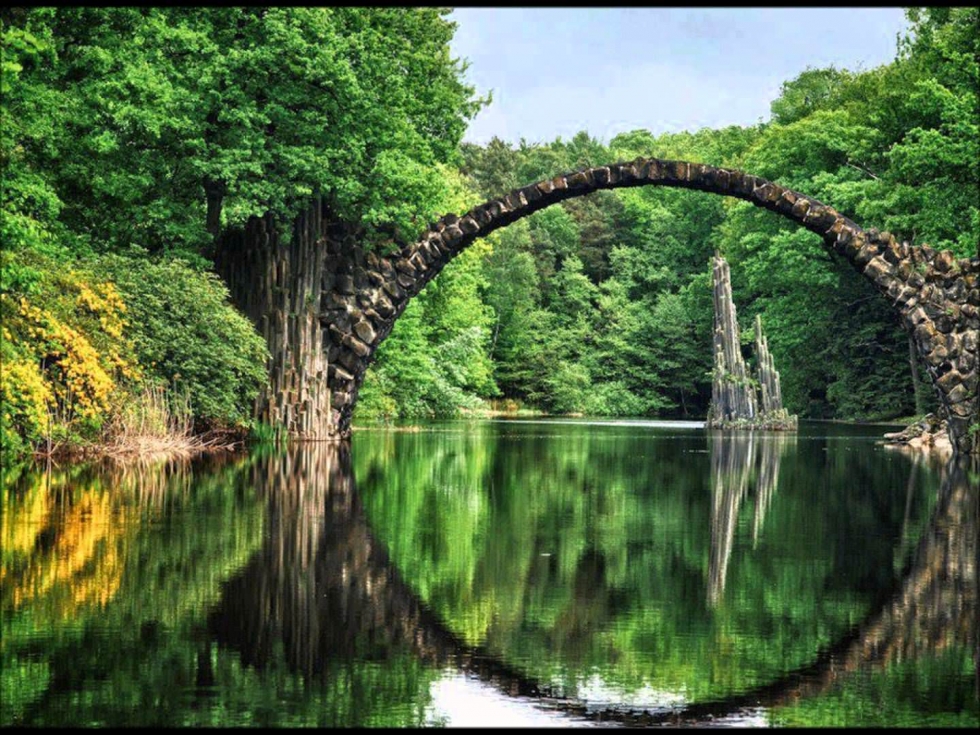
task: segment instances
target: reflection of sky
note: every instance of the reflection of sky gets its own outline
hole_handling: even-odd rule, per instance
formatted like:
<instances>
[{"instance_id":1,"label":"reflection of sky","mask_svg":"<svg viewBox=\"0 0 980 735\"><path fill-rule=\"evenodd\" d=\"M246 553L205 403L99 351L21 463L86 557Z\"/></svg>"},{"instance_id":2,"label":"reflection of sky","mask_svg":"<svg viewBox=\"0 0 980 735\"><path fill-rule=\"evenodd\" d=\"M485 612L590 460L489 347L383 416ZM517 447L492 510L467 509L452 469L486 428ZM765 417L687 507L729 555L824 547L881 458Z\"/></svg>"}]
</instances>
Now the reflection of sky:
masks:
<instances>
[{"instance_id":1,"label":"reflection of sky","mask_svg":"<svg viewBox=\"0 0 980 735\"><path fill-rule=\"evenodd\" d=\"M647 685L634 691L629 691L607 684L598 674L594 674L580 686L577 693L579 698L584 700L590 705L600 707L613 707L617 706L651 710L651 712L662 711L669 708L676 708L685 705L686 700L682 693L655 690Z\"/></svg>"},{"instance_id":2,"label":"reflection of sky","mask_svg":"<svg viewBox=\"0 0 980 735\"><path fill-rule=\"evenodd\" d=\"M509 696L492 686L474 678L448 671L444 677L433 684L430 691L433 700L426 717L429 724L450 727L578 727L617 726L615 721L598 722L579 718L563 712L546 708L531 698ZM684 697L676 693L657 691L647 687L628 693L610 686L597 675L593 675L580 689L578 699L590 709L623 708L661 712L668 708L681 708L684 704ZM737 713L700 724L719 726L764 727L769 724L764 710L756 709Z\"/></svg>"},{"instance_id":3,"label":"reflection of sky","mask_svg":"<svg viewBox=\"0 0 980 735\"><path fill-rule=\"evenodd\" d=\"M561 713L544 710L531 699L510 697L490 685L475 679L458 674L451 674L433 684L430 690L432 701L428 721L451 727L566 727L573 725L587 726L593 724Z\"/></svg>"}]
</instances>

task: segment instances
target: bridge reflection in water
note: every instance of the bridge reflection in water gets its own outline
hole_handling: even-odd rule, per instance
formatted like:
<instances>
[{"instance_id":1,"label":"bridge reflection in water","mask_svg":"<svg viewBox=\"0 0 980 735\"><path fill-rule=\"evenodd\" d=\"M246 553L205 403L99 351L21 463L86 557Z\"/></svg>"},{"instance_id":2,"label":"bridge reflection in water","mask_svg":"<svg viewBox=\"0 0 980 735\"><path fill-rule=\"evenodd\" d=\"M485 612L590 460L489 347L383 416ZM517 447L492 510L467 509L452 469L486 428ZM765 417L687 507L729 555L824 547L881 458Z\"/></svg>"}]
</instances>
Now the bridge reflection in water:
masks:
<instances>
[{"instance_id":1,"label":"bridge reflection in water","mask_svg":"<svg viewBox=\"0 0 980 735\"><path fill-rule=\"evenodd\" d=\"M324 676L330 662L339 659L384 660L394 648L406 648L425 663L477 677L506 695L531 698L543 707L582 719L633 724L694 723L782 705L821 694L856 672L880 669L900 661L938 653L952 646L977 651L977 489L964 462L949 462L942 471L940 497L909 564L892 595L842 638L816 654L813 661L761 687L717 700L645 710L594 705L537 681L491 652L461 640L421 601L390 561L386 548L373 536L355 487L347 445L311 444L295 446L280 457L261 460L253 467L254 481L266 498L271 527L263 550L225 587L222 601L209 618L209 629L219 644L238 650L244 664L261 669L280 650L291 670L312 680ZM711 437L712 483L711 549L707 585L709 604L717 604L723 595L740 504L754 494L752 541L765 532L765 513L778 484L780 461L794 446L794 438L730 435Z\"/></svg>"}]
</instances>

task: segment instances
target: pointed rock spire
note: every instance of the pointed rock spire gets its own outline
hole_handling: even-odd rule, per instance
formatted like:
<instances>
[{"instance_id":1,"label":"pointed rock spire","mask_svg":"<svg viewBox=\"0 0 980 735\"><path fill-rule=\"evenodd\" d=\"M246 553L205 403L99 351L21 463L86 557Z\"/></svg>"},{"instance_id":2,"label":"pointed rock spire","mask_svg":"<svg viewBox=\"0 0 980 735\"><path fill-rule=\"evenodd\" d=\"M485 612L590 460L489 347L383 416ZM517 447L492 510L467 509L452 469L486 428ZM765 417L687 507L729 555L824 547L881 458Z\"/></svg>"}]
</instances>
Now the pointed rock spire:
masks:
<instances>
[{"instance_id":1,"label":"pointed rock spire","mask_svg":"<svg viewBox=\"0 0 980 735\"><path fill-rule=\"evenodd\" d=\"M737 317L732 296L729 264L717 253L712 260L714 312L714 328L713 339L714 361L711 404L706 424L708 428L745 428L796 429L796 417L788 415L782 404L780 381L758 315L755 320L755 349L758 365L755 375L751 375L742 356Z\"/></svg>"}]
</instances>

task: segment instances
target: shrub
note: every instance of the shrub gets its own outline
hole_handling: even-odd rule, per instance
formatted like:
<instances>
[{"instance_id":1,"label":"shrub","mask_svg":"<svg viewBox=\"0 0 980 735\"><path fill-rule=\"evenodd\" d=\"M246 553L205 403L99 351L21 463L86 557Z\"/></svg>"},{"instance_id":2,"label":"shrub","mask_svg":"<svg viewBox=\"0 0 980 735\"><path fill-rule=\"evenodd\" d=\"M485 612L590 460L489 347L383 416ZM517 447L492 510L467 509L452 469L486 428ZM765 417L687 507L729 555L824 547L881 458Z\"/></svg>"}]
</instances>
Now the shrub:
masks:
<instances>
[{"instance_id":1,"label":"shrub","mask_svg":"<svg viewBox=\"0 0 980 735\"><path fill-rule=\"evenodd\" d=\"M127 305L133 348L150 381L166 384L189 397L191 410L197 422L211 428L244 425L250 420L252 403L266 377L267 347L249 320L237 312L229 303L227 289L216 275L194 269L183 260L153 261L142 258L113 255L100 258L94 267L115 282Z\"/></svg>"},{"instance_id":2,"label":"shrub","mask_svg":"<svg viewBox=\"0 0 980 735\"><path fill-rule=\"evenodd\" d=\"M130 439L135 427L147 428L142 419L134 424L127 412L152 390L154 395L184 398L198 428L243 427L250 418L252 402L266 376L266 347L248 320L236 312L227 301L227 290L216 276L196 270L183 261L157 261L121 256L106 256L80 261L63 252L54 257L26 249L1 253L4 277L0 306L3 327L0 342L0 434L4 464L29 450L71 448L112 440L121 427Z\"/></svg>"},{"instance_id":3,"label":"shrub","mask_svg":"<svg viewBox=\"0 0 980 735\"><path fill-rule=\"evenodd\" d=\"M3 364L0 374L0 403L2 407L2 435L4 456L14 455L42 441L76 443L93 438L113 408L121 383L135 382L140 377L137 364L124 337L126 307L112 282L95 280L86 270L28 251L3 254L3 268L32 273L32 278L17 290L5 290L0 296L0 314L3 320L0 354Z\"/></svg>"}]
</instances>

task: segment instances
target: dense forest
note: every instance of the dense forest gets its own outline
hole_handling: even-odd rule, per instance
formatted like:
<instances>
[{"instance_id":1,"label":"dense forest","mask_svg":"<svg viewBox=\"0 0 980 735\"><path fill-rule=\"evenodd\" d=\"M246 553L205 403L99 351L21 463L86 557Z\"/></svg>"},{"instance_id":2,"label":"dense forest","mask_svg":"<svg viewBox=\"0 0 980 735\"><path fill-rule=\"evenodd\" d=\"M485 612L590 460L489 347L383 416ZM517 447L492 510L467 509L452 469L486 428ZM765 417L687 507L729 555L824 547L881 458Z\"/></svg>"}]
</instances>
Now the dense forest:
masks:
<instances>
[{"instance_id":1,"label":"dense forest","mask_svg":"<svg viewBox=\"0 0 980 735\"><path fill-rule=\"evenodd\" d=\"M784 84L766 123L659 135L639 129L604 142L583 131L568 141L473 144L461 142L468 122L488 101L465 83L465 65L448 50L454 29L444 8L174 8L38 8L2 10L2 276L0 280L2 441L6 456L53 446L93 444L159 423L263 433L251 420L251 403L265 375L266 344L235 309L212 266L214 237L268 211L287 223L315 193L325 197L338 220L357 225L364 243L379 249L413 238L438 214L459 211L518 186L573 169L643 156L685 159L746 170L820 199L861 223L968 257L980 241L979 37L977 8L912 8L893 63L868 70L808 69ZM867 284L814 236L746 203L690 191L645 188L600 192L546 209L475 244L413 300L380 351L361 392L356 421L416 419L498 407L596 415L704 417L710 395L710 256L719 250L731 263L735 300L745 328L762 315L790 411L810 418L881 419L926 412L934 403L896 318Z\"/></svg>"}]
</instances>

